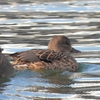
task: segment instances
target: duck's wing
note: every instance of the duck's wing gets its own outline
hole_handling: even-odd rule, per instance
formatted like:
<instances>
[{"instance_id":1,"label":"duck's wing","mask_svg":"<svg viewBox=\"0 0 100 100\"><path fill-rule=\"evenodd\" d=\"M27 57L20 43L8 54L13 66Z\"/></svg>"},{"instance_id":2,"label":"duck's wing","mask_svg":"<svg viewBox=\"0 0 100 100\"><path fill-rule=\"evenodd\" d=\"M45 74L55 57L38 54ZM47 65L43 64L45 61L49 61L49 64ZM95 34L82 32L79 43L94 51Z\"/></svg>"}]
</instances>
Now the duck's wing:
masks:
<instances>
[{"instance_id":1,"label":"duck's wing","mask_svg":"<svg viewBox=\"0 0 100 100\"><path fill-rule=\"evenodd\" d=\"M10 63L7 58L4 54L0 53L0 76L8 76L6 77L13 75L14 71L13 67Z\"/></svg>"},{"instance_id":2,"label":"duck's wing","mask_svg":"<svg viewBox=\"0 0 100 100\"><path fill-rule=\"evenodd\" d=\"M39 51L35 50L34 51L38 58L42 60L47 61L60 60L64 55L64 54L60 52L56 52L51 50L37 50Z\"/></svg>"},{"instance_id":3,"label":"duck's wing","mask_svg":"<svg viewBox=\"0 0 100 100\"><path fill-rule=\"evenodd\" d=\"M33 50L29 50L27 51L17 52L9 55L12 57L16 62L17 60L17 64L22 64L20 63L24 64L26 62L34 62L39 61L39 59L36 55ZM25 62L24 63L24 61L25 61Z\"/></svg>"},{"instance_id":4,"label":"duck's wing","mask_svg":"<svg viewBox=\"0 0 100 100\"><path fill-rule=\"evenodd\" d=\"M10 54L11 57L16 61L17 61L17 64L24 64L26 62L36 62L41 60L46 61L50 61L57 60L61 59L64 55L63 54L59 52L55 52L50 50L35 50L34 49L30 50L21 52L17 52L13 54Z\"/></svg>"}]
</instances>

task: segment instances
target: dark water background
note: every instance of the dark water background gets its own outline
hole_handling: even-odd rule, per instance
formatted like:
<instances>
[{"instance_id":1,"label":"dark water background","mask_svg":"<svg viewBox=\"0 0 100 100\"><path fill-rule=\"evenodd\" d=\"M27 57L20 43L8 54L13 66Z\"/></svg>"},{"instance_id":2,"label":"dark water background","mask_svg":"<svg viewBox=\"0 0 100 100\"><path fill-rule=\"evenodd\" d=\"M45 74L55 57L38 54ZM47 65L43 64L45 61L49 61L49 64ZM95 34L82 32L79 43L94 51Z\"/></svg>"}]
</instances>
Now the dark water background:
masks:
<instances>
[{"instance_id":1,"label":"dark water background","mask_svg":"<svg viewBox=\"0 0 100 100\"><path fill-rule=\"evenodd\" d=\"M23 70L18 72L11 78L0 78L0 100L86 100L100 100L100 0L1 0L0 3L0 46L4 48L4 53L10 53L23 50L32 49L30 48L39 49L43 49L47 48L47 45L52 36L61 35L68 36L71 41L73 47L83 52L82 54L74 55L75 59L78 61L80 68L77 72L73 73L67 72L50 71L44 70L38 71Z\"/></svg>"}]
</instances>

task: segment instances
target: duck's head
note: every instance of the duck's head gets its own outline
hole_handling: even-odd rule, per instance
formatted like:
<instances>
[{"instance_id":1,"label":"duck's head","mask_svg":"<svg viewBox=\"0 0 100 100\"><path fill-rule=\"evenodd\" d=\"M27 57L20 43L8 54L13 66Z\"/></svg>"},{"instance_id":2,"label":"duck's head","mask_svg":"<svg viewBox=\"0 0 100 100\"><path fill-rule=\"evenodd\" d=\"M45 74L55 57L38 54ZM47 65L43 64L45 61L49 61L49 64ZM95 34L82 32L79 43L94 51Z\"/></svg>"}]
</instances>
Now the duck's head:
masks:
<instances>
[{"instance_id":1,"label":"duck's head","mask_svg":"<svg viewBox=\"0 0 100 100\"><path fill-rule=\"evenodd\" d=\"M48 45L48 49L51 50L53 50L57 52L64 52L62 53L66 52L67 52L67 53L71 51L71 44L69 40L66 36L60 35L61 36L57 36L51 39Z\"/></svg>"},{"instance_id":2,"label":"duck's head","mask_svg":"<svg viewBox=\"0 0 100 100\"><path fill-rule=\"evenodd\" d=\"M0 52L1 54L4 49L0 47Z\"/></svg>"}]
</instances>

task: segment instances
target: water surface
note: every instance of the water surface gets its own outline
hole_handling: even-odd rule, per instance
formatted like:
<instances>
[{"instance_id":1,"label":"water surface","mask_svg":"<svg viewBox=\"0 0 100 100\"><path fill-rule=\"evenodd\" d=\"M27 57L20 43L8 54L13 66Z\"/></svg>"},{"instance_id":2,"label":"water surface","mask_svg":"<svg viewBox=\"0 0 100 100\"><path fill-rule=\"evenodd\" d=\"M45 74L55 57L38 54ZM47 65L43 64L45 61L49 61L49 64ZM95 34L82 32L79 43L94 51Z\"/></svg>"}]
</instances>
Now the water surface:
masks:
<instances>
[{"instance_id":1,"label":"water surface","mask_svg":"<svg viewBox=\"0 0 100 100\"><path fill-rule=\"evenodd\" d=\"M36 0L38 1L30 0L4 0L0 2L0 46L5 49L3 53L9 54L18 51L27 50L32 48L37 49L46 49L49 41L53 36L59 35L63 35L68 36L71 42L73 47L83 52L81 53L83 54L73 55L79 64L80 68L79 68L78 72L71 73L66 71L62 72L51 70L43 70L37 71L31 70L23 70L16 72L12 78L0 78L0 100L56 100L83 100L87 99L92 100L100 99L100 1L98 0L57 0Z\"/></svg>"}]
</instances>

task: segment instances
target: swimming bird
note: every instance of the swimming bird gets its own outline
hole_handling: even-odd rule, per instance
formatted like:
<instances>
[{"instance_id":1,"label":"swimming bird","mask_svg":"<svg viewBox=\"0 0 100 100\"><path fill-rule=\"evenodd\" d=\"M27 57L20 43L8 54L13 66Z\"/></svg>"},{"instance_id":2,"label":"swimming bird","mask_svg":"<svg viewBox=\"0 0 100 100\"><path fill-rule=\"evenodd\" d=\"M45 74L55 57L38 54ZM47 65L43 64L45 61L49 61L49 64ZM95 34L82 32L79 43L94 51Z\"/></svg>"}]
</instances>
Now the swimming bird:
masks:
<instances>
[{"instance_id":1,"label":"swimming bird","mask_svg":"<svg viewBox=\"0 0 100 100\"><path fill-rule=\"evenodd\" d=\"M10 63L7 58L4 54L2 54L3 49L1 47L0 50L0 77L5 77L3 76L7 77L12 76L14 73L14 69L12 65Z\"/></svg>"},{"instance_id":2,"label":"swimming bird","mask_svg":"<svg viewBox=\"0 0 100 100\"><path fill-rule=\"evenodd\" d=\"M22 64L26 64L28 69L56 69L60 70L65 71L65 70L73 72L73 71L77 71L78 67L78 65L76 61L70 54L70 53L72 49L71 44L69 40L66 36L60 35L58 36L57 36L51 39L48 45L48 49L46 50L35 50L33 49L25 51L19 52L17 52L9 55L15 60L14 66L20 64L18 65Z\"/></svg>"}]
</instances>

